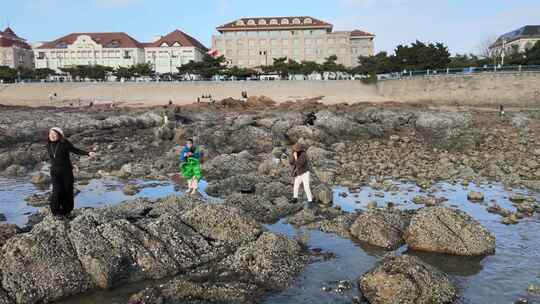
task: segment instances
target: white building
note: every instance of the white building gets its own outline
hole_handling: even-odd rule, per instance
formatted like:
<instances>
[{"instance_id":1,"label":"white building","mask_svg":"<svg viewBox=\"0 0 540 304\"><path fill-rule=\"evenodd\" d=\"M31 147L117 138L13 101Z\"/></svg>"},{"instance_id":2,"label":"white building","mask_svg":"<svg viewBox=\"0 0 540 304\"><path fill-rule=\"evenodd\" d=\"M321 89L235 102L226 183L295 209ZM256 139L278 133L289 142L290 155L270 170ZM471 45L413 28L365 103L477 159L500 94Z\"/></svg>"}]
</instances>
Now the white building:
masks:
<instances>
[{"instance_id":1,"label":"white building","mask_svg":"<svg viewBox=\"0 0 540 304\"><path fill-rule=\"evenodd\" d=\"M273 59L285 57L297 61L312 61L323 63L327 57L334 55L338 57L337 63L350 67L358 65L358 56L368 56L373 55L374 49L373 41L375 36L366 32L358 30L350 31L332 31L334 25L311 17L265 17L261 18L242 18L216 28L220 35L214 35L212 39L212 48L218 51L218 55L224 55L231 65L250 68L273 64Z\"/></svg>"},{"instance_id":2,"label":"white building","mask_svg":"<svg viewBox=\"0 0 540 304\"><path fill-rule=\"evenodd\" d=\"M120 67L128 67L143 63L150 63L158 73L178 72L175 68L192 60L199 61L206 49L200 42L181 31L177 30L151 43L141 43L124 32L112 33L73 33L50 42L43 43L34 50L36 68L49 68L60 72L61 68L80 65L101 65L115 68Z\"/></svg>"},{"instance_id":3,"label":"white building","mask_svg":"<svg viewBox=\"0 0 540 304\"><path fill-rule=\"evenodd\" d=\"M199 42L198 40L179 30L176 30L163 37L157 37L153 43L144 43L145 58L146 62L152 65L155 71L162 74L165 73L174 73L178 72L177 68L191 61L201 61L203 56L207 51L206 47Z\"/></svg>"},{"instance_id":4,"label":"white building","mask_svg":"<svg viewBox=\"0 0 540 304\"><path fill-rule=\"evenodd\" d=\"M504 54L507 55L514 53L522 53L531 48L540 40L540 25L527 25L516 30L505 34L499 37L495 43L490 47L491 51L498 55L500 55L504 50Z\"/></svg>"},{"instance_id":5,"label":"white building","mask_svg":"<svg viewBox=\"0 0 540 304\"><path fill-rule=\"evenodd\" d=\"M99 65L113 67L127 67L144 62L144 50L142 44L125 33L73 33L50 42L45 43L34 50L36 68L50 68L58 71L62 68L79 65Z\"/></svg>"},{"instance_id":6,"label":"white building","mask_svg":"<svg viewBox=\"0 0 540 304\"><path fill-rule=\"evenodd\" d=\"M27 43L25 39L18 37L13 30L8 26L4 31L0 31L0 66L7 66L11 68L16 68L20 66L31 68L34 66L34 57L31 46Z\"/></svg>"}]
</instances>

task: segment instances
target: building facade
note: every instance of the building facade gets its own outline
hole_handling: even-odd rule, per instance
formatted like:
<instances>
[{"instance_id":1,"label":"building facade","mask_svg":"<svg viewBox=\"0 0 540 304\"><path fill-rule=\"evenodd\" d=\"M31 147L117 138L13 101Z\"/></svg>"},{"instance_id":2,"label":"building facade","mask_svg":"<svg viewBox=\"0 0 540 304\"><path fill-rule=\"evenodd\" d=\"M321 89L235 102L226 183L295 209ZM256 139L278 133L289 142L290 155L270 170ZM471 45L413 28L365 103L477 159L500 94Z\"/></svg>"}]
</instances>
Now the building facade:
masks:
<instances>
[{"instance_id":1,"label":"building facade","mask_svg":"<svg viewBox=\"0 0 540 304\"><path fill-rule=\"evenodd\" d=\"M163 74L164 73L174 73L178 72L177 68L191 61L202 61L203 55L207 52L207 48L194 38L179 30L176 30L163 37L159 36L153 42L144 44L145 59L147 63L151 64L156 72Z\"/></svg>"},{"instance_id":2,"label":"building facade","mask_svg":"<svg viewBox=\"0 0 540 304\"><path fill-rule=\"evenodd\" d=\"M540 25L528 25L513 31L505 34L499 37L494 44L490 47L491 51L496 54L500 54L504 51L506 55L514 53L522 53L531 48L540 40Z\"/></svg>"},{"instance_id":3,"label":"building facade","mask_svg":"<svg viewBox=\"0 0 540 304\"><path fill-rule=\"evenodd\" d=\"M263 18L243 18L218 27L219 34L212 37L212 48L226 57L230 65L250 68L272 64L274 59L284 57L298 61L312 61L323 63L328 56L336 55L339 63L349 67L356 66L358 56L369 56L374 54L374 35L359 30L349 31L332 31L333 25L311 17L265 17Z\"/></svg>"},{"instance_id":4,"label":"building facade","mask_svg":"<svg viewBox=\"0 0 540 304\"><path fill-rule=\"evenodd\" d=\"M18 37L13 30L8 26L4 31L0 31L0 66L7 66L11 68L16 68L22 66L22 67L31 68L34 66L34 57L33 52L31 46L27 43L25 39Z\"/></svg>"},{"instance_id":5,"label":"building facade","mask_svg":"<svg viewBox=\"0 0 540 304\"><path fill-rule=\"evenodd\" d=\"M196 61L201 59L206 48L195 39L178 30L149 43L141 43L127 34L122 32L114 33L73 33L50 42L45 43L37 47L34 52L36 68L48 68L58 71L62 68L80 65L100 65L114 68L131 66L143 63L150 63L156 72L163 73L176 72L177 67L192 60Z\"/></svg>"}]
</instances>

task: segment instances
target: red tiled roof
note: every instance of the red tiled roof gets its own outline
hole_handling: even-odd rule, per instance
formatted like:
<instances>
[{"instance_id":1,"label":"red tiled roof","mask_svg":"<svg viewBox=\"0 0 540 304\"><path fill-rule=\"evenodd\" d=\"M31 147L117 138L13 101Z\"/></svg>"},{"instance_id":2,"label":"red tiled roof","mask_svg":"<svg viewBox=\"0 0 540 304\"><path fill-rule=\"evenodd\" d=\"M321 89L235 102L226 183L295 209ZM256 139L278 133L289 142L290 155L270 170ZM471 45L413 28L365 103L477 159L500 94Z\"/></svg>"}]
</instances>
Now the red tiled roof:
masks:
<instances>
[{"instance_id":1,"label":"red tiled roof","mask_svg":"<svg viewBox=\"0 0 540 304\"><path fill-rule=\"evenodd\" d=\"M27 49L31 49L31 46L23 39L17 36L13 30L9 27L7 27L4 31L0 31L0 47L11 47L15 46L21 48Z\"/></svg>"},{"instance_id":2,"label":"red tiled roof","mask_svg":"<svg viewBox=\"0 0 540 304\"><path fill-rule=\"evenodd\" d=\"M78 37L82 35L90 36L92 40L101 45L105 48L142 48L142 44L127 34L122 32L117 32L113 33L73 33L60 38L50 42L46 42L37 49L50 49L59 48L58 45L63 44L69 45L73 44Z\"/></svg>"},{"instance_id":3,"label":"red tiled roof","mask_svg":"<svg viewBox=\"0 0 540 304\"><path fill-rule=\"evenodd\" d=\"M158 40L154 42L150 43L143 43L143 47L161 47L164 43L169 46L173 46L176 42L182 46L187 47L196 47L203 50L208 50L205 46L196 39L183 32L179 30L175 30Z\"/></svg>"},{"instance_id":4,"label":"red tiled roof","mask_svg":"<svg viewBox=\"0 0 540 304\"><path fill-rule=\"evenodd\" d=\"M266 17L246 18L242 18L218 27L217 26L217 31L253 29L266 28L301 27L306 28L333 28L332 24L328 23L312 17L306 16L300 16L296 17ZM276 20L278 24L270 24L272 20ZM294 23L292 21L296 19L300 20L300 22ZM242 21L244 25L238 25L238 21ZM305 23L309 20L311 20L311 23ZM286 20L286 23L281 22Z\"/></svg>"},{"instance_id":5,"label":"red tiled roof","mask_svg":"<svg viewBox=\"0 0 540 304\"><path fill-rule=\"evenodd\" d=\"M354 30L351 32L351 36L355 37L364 36L369 36L374 37L375 35L369 33L364 31L358 30Z\"/></svg>"}]
</instances>

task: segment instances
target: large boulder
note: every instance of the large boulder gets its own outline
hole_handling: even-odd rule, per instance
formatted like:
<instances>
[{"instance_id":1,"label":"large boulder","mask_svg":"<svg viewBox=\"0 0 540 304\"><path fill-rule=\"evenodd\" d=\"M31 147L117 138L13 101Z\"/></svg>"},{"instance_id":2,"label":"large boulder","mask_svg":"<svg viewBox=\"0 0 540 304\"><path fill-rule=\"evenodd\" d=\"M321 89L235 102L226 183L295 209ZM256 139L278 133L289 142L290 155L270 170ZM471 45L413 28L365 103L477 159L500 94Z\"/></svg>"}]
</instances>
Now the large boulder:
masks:
<instances>
[{"instance_id":1,"label":"large boulder","mask_svg":"<svg viewBox=\"0 0 540 304\"><path fill-rule=\"evenodd\" d=\"M254 242L239 248L234 255L224 260L223 265L228 268L237 273L246 273L253 278L253 283L262 284L270 288L282 288L286 287L294 276L303 269L306 259L304 251L297 241L290 240L286 236L265 232Z\"/></svg>"},{"instance_id":2,"label":"large boulder","mask_svg":"<svg viewBox=\"0 0 540 304\"><path fill-rule=\"evenodd\" d=\"M68 231L66 222L56 220L52 217L47 217L44 221L34 227L31 232L18 235L9 239L4 246L0 266L2 273L2 287L19 303L45 303L69 296L85 292L92 287L90 278L81 265L68 237Z\"/></svg>"},{"instance_id":3,"label":"large boulder","mask_svg":"<svg viewBox=\"0 0 540 304\"><path fill-rule=\"evenodd\" d=\"M359 124L351 119L345 114L340 114L334 113L328 110L323 110L316 114L317 118L315 125L321 128L331 135L342 138L343 137L366 138L371 138L372 136L368 130L367 126Z\"/></svg>"},{"instance_id":4,"label":"large boulder","mask_svg":"<svg viewBox=\"0 0 540 304\"><path fill-rule=\"evenodd\" d=\"M479 223L468 215L461 211L444 207L433 207L422 209L416 214L412 218L409 226L405 233L404 237L409 249L423 251L443 253L456 255L473 256L491 254L495 252L495 237Z\"/></svg>"},{"instance_id":5,"label":"large boulder","mask_svg":"<svg viewBox=\"0 0 540 304\"><path fill-rule=\"evenodd\" d=\"M353 224L350 229L351 235L357 239L366 242L370 244L390 250L396 249L402 246L405 242L403 235L409 223L408 219L400 210L385 210L373 209L359 215Z\"/></svg>"},{"instance_id":6,"label":"large boulder","mask_svg":"<svg viewBox=\"0 0 540 304\"><path fill-rule=\"evenodd\" d=\"M246 242L254 241L263 231L263 227L252 218L243 213L238 209L231 207L220 205L202 204L182 214L181 219L182 221L197 231L206 238L224 242L233 245L239 245Z\"/></svg>"},{"instance_id":7,"label":"large boulder","mask_svg":"<svg viewBox=\"0 0 540 304\"><path fill-rule=\"evenodd\" d=\"M457 296L457 289L445 274L433 267L423 262L417 257L403 255L395 257L388 257L379 262L373 269L360 277L358 282L359 288L364 296L370 304L440 304L453 303Z\"/></svg>"},{"instance_id":8,"label":"large boulder","mask_svg":"<svg viewBox=\"0 0 540 304\"><path fill-rule=\"evenodd\" d=\"M314 191L314 197L316 201L322 204L327 205L332 205L333 199L333 193L332 189L328 186L323 184L320 184Z\"/></svg>"},{"instance_id":9,"label":"large boulder","mask_svg":"<svg viewBox=\"0 0 540 304\"><path fill-rule=\"evenodd\" d=\"M205 178L214 179L222 179L234 175L252 173L256 168L256 167L253 161L254 157L247 151L243 151L235 154L222 154L213 158L208 161L203 163L202 167Z\"/></svg>"},{"instance_id":10,"label":"large boulder","mask_svg":"<svg viewBox=\"0 0 540 304\"><path fill-rule=\"evenodd\" d=\"M258 153L268 152L272 150L273 142L271 133L261 128L253 126L247 126L235 131L227 137L227 145L231 148L233 153L240 152L244 150L249 150Z\"/></svg>"},{"instance_id":11,"label":"large boulder","mask_svg":"<svg viewBox=\"0 0 540 304\"><path fill-rule=\"evenodd\" d=\"M232 206L242 210L257 220L266 223L272 223L283 217L293 213L303 206L300 204L290 204L285 197L280 197L273 200L264 196L256 194L246 194L236 193L226 197L224 204L228 206Z\"/></svg>"}]
</instances>

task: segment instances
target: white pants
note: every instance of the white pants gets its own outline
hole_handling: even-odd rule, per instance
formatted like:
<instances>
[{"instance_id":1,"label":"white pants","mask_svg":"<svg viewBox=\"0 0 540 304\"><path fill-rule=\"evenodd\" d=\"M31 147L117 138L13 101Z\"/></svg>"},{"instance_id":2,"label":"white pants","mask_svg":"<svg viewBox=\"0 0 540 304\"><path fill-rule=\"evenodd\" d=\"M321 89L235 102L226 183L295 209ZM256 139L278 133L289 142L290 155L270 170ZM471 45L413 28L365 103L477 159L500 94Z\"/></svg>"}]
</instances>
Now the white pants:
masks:
<instances>
[{"instance_id":1,"label":"white pants","mask_svg":"<svg viewBox=\"0 0 540 304\"><path fill-rule=\"evenodd\" d=\"M312 194L310 188L310 174L311 173L307 172L299 176L295 177L294 181L293 196L294 198L298 198L300 184L303 184L304 188L308 201L312 202Z\"/></svg>"}]
</instances>

